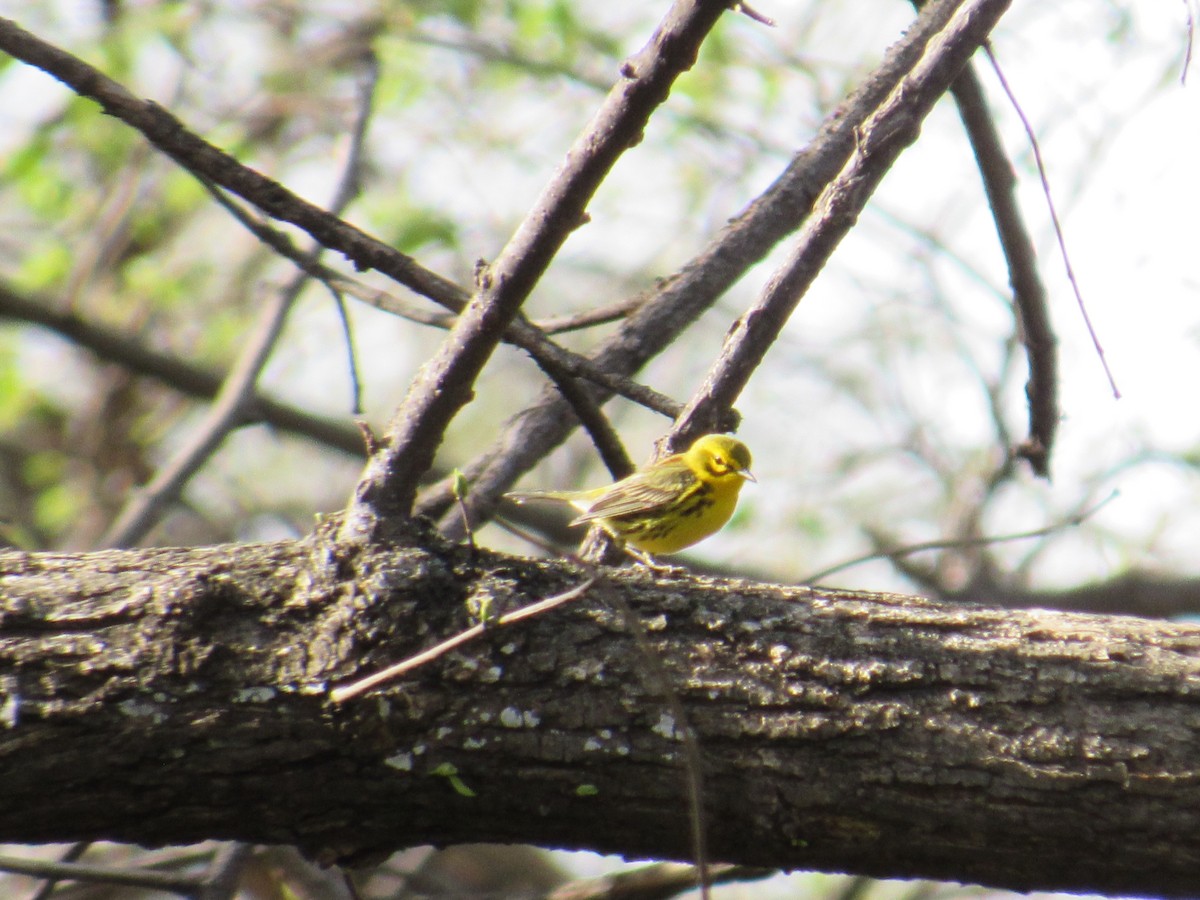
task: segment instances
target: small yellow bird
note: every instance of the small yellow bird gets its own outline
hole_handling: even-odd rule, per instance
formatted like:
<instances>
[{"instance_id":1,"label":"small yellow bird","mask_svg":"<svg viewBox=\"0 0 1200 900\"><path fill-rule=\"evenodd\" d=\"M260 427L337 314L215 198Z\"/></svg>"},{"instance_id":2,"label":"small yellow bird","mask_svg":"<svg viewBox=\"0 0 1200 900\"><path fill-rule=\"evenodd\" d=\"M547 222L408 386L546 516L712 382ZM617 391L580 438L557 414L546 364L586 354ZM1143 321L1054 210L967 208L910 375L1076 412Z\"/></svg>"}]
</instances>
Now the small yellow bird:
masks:
<instances>
[{"instance_id":1,"label":"small yellow bird","mask_svg":"<svg viewBox=\"0 0 1200 900\"><path fill-rule=\"evenodd\" d=\"M685 453L671 455L603 488L575 491L541 491L509 493L506 497L518 503L534 500L567 501L582 512L570 525L597 523L621 545L628 545L647 554L673 554L702 540L724 527L734 512L743 482L755 480L750 471L751 453L743 443L728 435L710 434L698 438Z\"/></svg>"}]
</instances>

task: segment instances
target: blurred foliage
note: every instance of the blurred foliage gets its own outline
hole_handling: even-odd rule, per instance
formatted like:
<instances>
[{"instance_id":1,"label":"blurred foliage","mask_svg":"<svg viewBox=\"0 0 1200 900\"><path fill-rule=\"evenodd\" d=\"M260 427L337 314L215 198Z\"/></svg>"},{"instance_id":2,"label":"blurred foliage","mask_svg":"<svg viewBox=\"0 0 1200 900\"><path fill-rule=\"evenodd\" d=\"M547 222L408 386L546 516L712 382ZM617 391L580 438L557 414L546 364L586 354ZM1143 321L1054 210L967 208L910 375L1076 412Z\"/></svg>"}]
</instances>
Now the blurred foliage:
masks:
<instances>
[{"instance_id":1,"label":"blurred foliage","mask_svg":"<svg viewBox=\"0 0 1200 900\"><path fill-rule=\"evenodd\" d=\"M76 3L41 3L23 24L100 66L139 95L154 98L219 146L318 203L327 201L343 168L368 49L380 60L360 195L348 218L434 269L468 286L476 262L495 256L630 52L646 41L657 11L632 1L595 7L572 0L461 0L445 3L252 0L237 4L116 3L81 17ZM938 112L803 305L794 325L741 401L749 444L770 449L756 466L771 498L748 492L743 512L704 552L780 578L794 578L870 549L872 533L912 541L1043 524L1109 491L1118 453L1099 459L1065 427L1054 488L1000 470L1024 426L1024 363L1002 266L971 162L954 119ZM149 347L219 368L232 361L263 302L292 272L219 208L204 189L125 126L25 66L0 66L0 108L10 123L0 143L0 277L87 320L117 328ZM591 224L573 237L528 304L531 317L559 315L621 300L679 267L769 182L909 20L905 4L875 0L855 18L821 3L774 9L775 30L730 15L704 46L699 62L590 205ZM2 332L13 355L0 398L5 442L23 479L25 514L0 513L5 520L25 520L46 546L86 540L120 504L119 492L145 479L197 421L193 408L161 385L137 380L121 389L124 452L85 458L86 445L74 439L110 400L111 381L91 357L59 341L48 348L38 328L9 320ZM281 438L255 428L188 492L171 533L188 520L212 539L236 537L246 511L230 501L242 482L257 485L255 513L303 534L311 511L339 507L356 475L353 461L319 452L333 478L261 463ZM326 295L309 288L296 308L264 388L301 407L348 419L345 354ZM382 423L439 333L353 308L370 420ZM446 465L462 462L541 385L522 355L504 350L445 445ZM745 280L679 345L644 373L657 388L686 399L718 350L724 331L769 272L769 262ZM1148 21L1116 5L1080 39L1128 64L1139 39L1155 54ZM1080 22L1072 7L1010 20L996 40L1003 58L1007 38L1018 60L1032 38L1021 21L1053 33ZM1073 126L1072 94L1096 91L1102 75L1081 73L1032 114L1064 133ZM1119 552L1110 541L1158 541L1158 527L1138 534L1099 530L1081 570L1103 575L1115 551L1133 561L1159 551ZM1041 547L998 547L992 565L1029 581L1065 576L1032 560L1054 558ZM653 415L617 402L609 407L637 459L666 425ZM547 463L539 484L596 475L582 438ZM62 430L53 466L27 432L32 403ZM884 562L851 573L864 586L904 587L909 576ZM587 348L612 327L563 337L569 346ZM104 496L107 513L85 516L79 507ZM1147 90L1162 84L1162 64L1145 76ZM1036 196L1029 213L1045 233Z\"/></svg>"},{"instance_id":2,"label":"blurred foliage","mask_svg":"<svg viewBox=\"0 0 1200 900\"><path fill-rule=\"evenodd\" d=\"M1199 434L1183 428L1160 453L1150 424L1126 422L1116 440L1095 414L1092 360L1050 252L1044 252L1064 354L1065 425L1051 486L1008 468L1007 447L1024 437L1024 361L993 230L960 128L948 108L937 112L822 277L740 402L758 479L729 528L699 552L775 579L794 579L870 550L880 535L898 543L1002 533L1053 523L1122 486L1135 502L1072 531L1029 542L928 554L926 590L959 585L982 573L1027 585L1085 582L1136 564L1191 571ZM246 0L238 3L48 2L5 9L0 12L103 69L138 95L157 100L207 139L315 202L327 203L343 168L367 49L380 59L361 194L346 218L467 287L477 260L494 258L619 71L622 58L645 43L661 4L567 0ZM86 321L115 328L147 348L227 369L264 302L291 274L197 184L125 126L41 75L0 56L0 279ZM877 0L858 4L759 4L780 23L770 31L741 16L727 16L633 153L622 160L528 306L531 317L568 314L624 299L677 269L763 189L910 21L908 4ZM21 320L0 317L0 540L33 548L90 547L130 495L194 429L202 407ZM994 41L1060 166L1080 172L1070 198L1085 204L1094 166L1134 114L1175 75L1177 36L1128 4L1097 18L1088 3L1014 13ZM153 538L176 544L305 534L316 511L339 508L356 479L358 460L256 426L231 437ZM299 407L348 421L351 416L341 327L324 291L309 288L297 304L263 387ZM382 424L441 333L355 306L351 310L371 423ZM443 449L443 467L464 463L544 386L524 355L502 349ZM683 400L698 386L728 327L769 275L768 261L643 374L646 382ZM598 478L594 455L580 437L529 479L562 486ZM608 408L639 461L667 423L620 401ZM918 575L881 560L841 576L851 585L905 590ZM1009 110L997 102L997 118L1028 179L1024 140ZM1064 32L1102 63L1078 66L1062 52ZM1034 229L1051 245L1037 192L1023 196ZM261 860L260 878L284 896L301 894L262 873L300 870ZM1095 276L1090 299L1101 314L1118 302ZM612 327L562 338L584 349ZM492 528L480 542L520 547ZM1081 102L1098 96L1111 103L1103 112ZM1032 65L1062 65L1050 76Z\"/></svg>"}]
</instances>

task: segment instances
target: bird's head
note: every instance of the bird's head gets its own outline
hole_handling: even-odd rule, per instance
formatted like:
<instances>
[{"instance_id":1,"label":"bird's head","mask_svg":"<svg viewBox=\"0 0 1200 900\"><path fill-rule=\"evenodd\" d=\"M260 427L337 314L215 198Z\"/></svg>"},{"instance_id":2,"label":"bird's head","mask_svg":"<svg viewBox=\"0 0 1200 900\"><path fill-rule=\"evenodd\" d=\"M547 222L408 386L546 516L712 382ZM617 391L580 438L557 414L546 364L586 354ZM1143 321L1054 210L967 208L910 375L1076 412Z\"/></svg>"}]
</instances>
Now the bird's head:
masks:
<instances>
[{"instance_id":1,"label":"bird's head","mask_svg":"<svg viewBox=\"0 0 1200 900\"><path fill-rule=\"evenodd\" d=\"M729 435L721 434L709 434L698 438L684 455L685 460L693 471L706 474L711 478L718 479L735 478L752 481L756 480L750 471L751 453L744 443Z\"/></svg>"}]
</instances>

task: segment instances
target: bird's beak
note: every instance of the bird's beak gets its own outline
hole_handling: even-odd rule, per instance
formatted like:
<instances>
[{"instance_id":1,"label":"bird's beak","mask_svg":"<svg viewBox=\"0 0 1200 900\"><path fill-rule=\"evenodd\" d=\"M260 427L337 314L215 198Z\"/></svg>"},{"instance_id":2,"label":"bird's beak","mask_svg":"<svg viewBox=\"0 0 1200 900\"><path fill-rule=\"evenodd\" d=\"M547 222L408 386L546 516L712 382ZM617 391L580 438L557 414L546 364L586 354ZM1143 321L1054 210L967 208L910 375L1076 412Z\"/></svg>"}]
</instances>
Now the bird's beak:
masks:
<instances>
[{"instance_id":1,"label":"bird's beak","mask_svg":"<svg viewBox=\"0 0 1200 900\"><path fill-rule=\"evenodd\" d=\"M756 483L757 480L747 467L736 471L745 480Z\"/></svg>"}]
</instances>

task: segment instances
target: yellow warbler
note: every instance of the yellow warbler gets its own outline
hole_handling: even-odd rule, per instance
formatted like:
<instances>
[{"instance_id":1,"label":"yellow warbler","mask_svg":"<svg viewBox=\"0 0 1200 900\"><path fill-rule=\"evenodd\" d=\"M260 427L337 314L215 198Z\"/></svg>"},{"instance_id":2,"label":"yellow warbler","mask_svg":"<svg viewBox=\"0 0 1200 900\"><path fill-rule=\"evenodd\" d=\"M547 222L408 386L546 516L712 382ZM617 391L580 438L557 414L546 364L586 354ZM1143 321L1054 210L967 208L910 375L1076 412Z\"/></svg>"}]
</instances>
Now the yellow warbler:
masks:
<instances>
[{"instance_id":1,"label":"yellow warbler","mask_svg":"<svg viewBox=\"0 0 1200 900\"><path fill-rule=\"evenodd\" d=\"M591 490L518 492L505 495L519 504L533 499L568 502L582 512L571 524L598 523L618 542L649 554L672 554L693 545L721 529L732 516L743 482L755 480L750 471L751 453L743 443L728 435L710 434L698 438L685 453L670 455L611 485Z\"/></svg>"}]
</instances>

